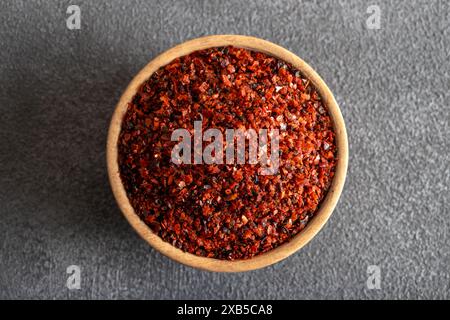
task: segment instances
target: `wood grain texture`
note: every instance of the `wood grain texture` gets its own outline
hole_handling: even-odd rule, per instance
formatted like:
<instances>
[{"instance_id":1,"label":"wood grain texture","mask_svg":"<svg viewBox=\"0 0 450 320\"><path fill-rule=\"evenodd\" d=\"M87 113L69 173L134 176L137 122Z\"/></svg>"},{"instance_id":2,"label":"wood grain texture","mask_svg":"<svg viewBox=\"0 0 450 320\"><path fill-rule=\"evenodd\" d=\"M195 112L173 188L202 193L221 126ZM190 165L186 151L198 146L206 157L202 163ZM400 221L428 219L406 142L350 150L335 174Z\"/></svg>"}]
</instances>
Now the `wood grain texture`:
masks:
<instances>
[{"instance_id":1,"label":"wood grain texture","mask_svg":"<svg viewBox=\"0 0 450 320\"><path fill-rule=\"evenodd\" d=\"M235 35L215 35L195 39L185 42L166 51L154 59L137 74L128 86L119 101L112 118L109 130L107 144L107 162L109 178L113 193L121 210L128 221L140 236L161 253L183 264L193 267L211 271L224 272L237 272L253 270L273 264L289 256L304 246L318 233L328 220L334 209L344 186L348 162L348 144L345 124L338 105L332 93L320 76L304 61L289 51L273 43L254 37ZM166 65L176 58L186 55L194 51L214 47L227 46L229 45L246 48L251 50L263 52L290 63L312 82L319 92L333 119L338 151L338 160L335 176L328 193L315 216L302 231L288 242L268 252L247 260L227 261L202 257L186 253L164 241L149 228L136 214L129 201L119 175L117 143L123 117L127 109L127 105L137 91L140 85L145 81L159 68Z\"/></svg>"}]
</instances>

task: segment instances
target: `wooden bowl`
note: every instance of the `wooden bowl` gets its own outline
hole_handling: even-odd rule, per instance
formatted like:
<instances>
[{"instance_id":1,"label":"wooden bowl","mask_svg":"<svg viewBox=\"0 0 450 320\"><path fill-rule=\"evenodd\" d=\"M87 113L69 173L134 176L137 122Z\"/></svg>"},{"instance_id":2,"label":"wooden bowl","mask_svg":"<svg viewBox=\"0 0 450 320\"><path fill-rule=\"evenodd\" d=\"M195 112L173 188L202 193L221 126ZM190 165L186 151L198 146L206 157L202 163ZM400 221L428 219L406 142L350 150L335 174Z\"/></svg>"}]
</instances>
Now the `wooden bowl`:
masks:
<instances>
[{"instance_id":1,"label":"wooden bowl","mask_svg":"<svg viewBox=\"0 0 450 320\"><path fill-rule=\"evenodd\" d=\"M315 236L328 220L333 211L342 191L346 175L348 159L348 147L347 136L344 121L337 103L330 90L318 74L304 61L286 49L267 41L253 37L234 35L213 35L187 41L168 50L155 58L140 71L131 82L121 97L113 115L110 126L107 143L107 167L112 190L120 208L128 221L140 236L144 239L154 248L172 259L189 266L211 271L224 272L241 272L261 268L276 263L292 254L304 246ZM129 201L121 180L119 173L117 144L123 117L127 109L127 105L132 99L142 83L148 79L155 71L169 63L176 58L189 54L194 51L213 47L230 46L229 45L262 52L290 63L312 82L319 92L333 120L336 137L338 160L335 175L327 195L324 199L315 215L303 230L289 241L270 251L246 260L229 261L202 257L185 252L164 241L147 226L134 211Z\"/></svg>"}]
</instances>

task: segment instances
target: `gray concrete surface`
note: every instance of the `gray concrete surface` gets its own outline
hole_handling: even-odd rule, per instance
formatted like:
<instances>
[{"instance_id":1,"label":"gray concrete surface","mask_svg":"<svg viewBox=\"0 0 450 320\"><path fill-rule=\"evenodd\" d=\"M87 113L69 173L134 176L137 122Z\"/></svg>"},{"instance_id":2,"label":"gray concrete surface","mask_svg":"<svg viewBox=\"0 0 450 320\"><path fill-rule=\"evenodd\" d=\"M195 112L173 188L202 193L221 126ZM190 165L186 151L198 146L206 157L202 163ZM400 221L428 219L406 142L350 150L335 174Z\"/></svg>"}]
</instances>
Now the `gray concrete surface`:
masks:
<instances>
[{"instance_id":1,"label":"gray concrete surface","mask_svg":"<svg viewBox=\"0 0 450 320\"><path fill-rule=\"evenodd\" d=\"M358 298L366 299L393 298L449 298L450 280L449 128L450 118L449 72L450 34L449 1L217 1L8 1L0 3L0 298L72 298L200 299L205 298L305 299ZM224 33L255 35L282 45L308 61L322 76L335 94L346 121L350 142L350 162L346 187L334 215L318 236L304 249L277 265L253 272L238 274L215 274L184 267L160 255L138 237L120 214L109 188L105 166L105 143L108 124L116 102L133 75L157 54L180 42L202 35ZM81 30L66 29L66 9L70 3L81 7ZM66 286L66 267L77 264L81 269L81 290L69 290ZM368 4L379 4L381 11L381 30L368 30L366 24ZM369 290L366 285L368 265L379 265L381 273L381 290Z\"/></svg>"}]
</instances>

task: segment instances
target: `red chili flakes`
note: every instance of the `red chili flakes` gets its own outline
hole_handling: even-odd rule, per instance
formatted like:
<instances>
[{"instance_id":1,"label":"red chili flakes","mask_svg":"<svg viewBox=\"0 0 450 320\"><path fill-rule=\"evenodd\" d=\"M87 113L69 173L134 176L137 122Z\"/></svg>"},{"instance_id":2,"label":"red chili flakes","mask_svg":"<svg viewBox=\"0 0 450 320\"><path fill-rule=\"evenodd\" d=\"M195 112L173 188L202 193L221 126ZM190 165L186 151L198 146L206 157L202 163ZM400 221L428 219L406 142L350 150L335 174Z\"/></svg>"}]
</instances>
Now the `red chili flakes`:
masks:
<instances>
[{"instance_id":1,"label":"red chili flakes","mask_svg":"<svg viewBox=\"0 0 450 320\"><path fill-rule=\"evenodd\" d=\"M141 87L130 103L124 117L118 142L120 175L131 204L143 221L164 240L185 251L201 256L230 260L250 258L279 246L300 232L314 216L332 181L336 164L336 144L332 121L318 93L311 83L289 64L262 53L234 47L223 47L198 51L175 60L152 75ZM171 162L171 152L176 142L171 142L171 132L183 127L192 133L195 120L202 120L203 129L216 128L223 131L227 128L280 129L280 163L278 175L258 175L259 164L179 165Z\"/></svg>"}]
</instances>

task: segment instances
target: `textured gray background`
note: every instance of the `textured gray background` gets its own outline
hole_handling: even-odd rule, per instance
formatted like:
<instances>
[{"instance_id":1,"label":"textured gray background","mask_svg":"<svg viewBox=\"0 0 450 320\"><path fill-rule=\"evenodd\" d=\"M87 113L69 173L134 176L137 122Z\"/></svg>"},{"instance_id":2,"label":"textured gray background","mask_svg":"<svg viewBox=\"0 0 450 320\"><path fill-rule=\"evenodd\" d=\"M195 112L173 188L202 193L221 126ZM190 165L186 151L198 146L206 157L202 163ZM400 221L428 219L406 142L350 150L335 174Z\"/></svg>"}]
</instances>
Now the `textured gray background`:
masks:
<instances>
[{"instance_id":1,"label":"textured gray background","mask_svg":"<svg viewBox=\"0 0 450 320\"><path fill-rule=\"evenodd\" d=\"M82 30L68 31L65 21L68 1L0 1L0 298L257 298L288 298L292 299L329 298L450 298L449 122L449 69L450 34L448 1L371 1L381 6L381 30L367 30L365 22L369 3L362 1L164 1L72 1L81 6ZM350 142L350 161L347 182L336 211L327 225L307 247L277 265L253 272L238 274L215 274L184 267L158 254L136 235L119 212L109 188L105 166L105 141L109 121L118 98L134 74L156 55L176 44L199 35L232 33L258 36L282 45L305 59L320 73L335 94L346 121ZM66 268L73 263L82 268L82 289L73 291L66 289ZM382 269L382 290L366 289L367 266L374 264Z\"/></svg>"}]
</instances>

